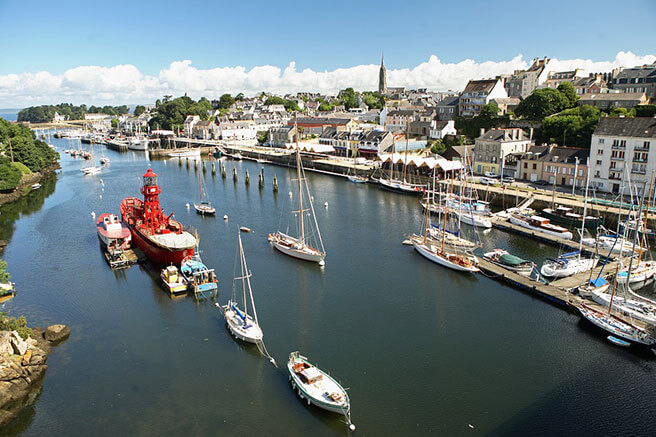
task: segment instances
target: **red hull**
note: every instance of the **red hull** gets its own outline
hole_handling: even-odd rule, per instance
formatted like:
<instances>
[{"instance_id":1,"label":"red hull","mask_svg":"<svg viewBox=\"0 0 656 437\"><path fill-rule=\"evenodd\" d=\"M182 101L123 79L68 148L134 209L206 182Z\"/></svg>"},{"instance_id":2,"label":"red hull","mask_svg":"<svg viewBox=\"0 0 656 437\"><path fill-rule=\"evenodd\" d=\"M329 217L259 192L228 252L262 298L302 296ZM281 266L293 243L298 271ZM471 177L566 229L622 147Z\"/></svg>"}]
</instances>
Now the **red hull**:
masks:
<instances>
[{"instance_id":1,"label":"red hull","mask_svg":"<svg viewBox=\"0 0 656 437\"><path fill-rule=\"evenodd\" d=\"M168 250L151 243L149 239L132 226L129 226L131 231L133 243L142 250L151 261L161 265L174 265L179 266L186 256L190 256L194 254L194 248L185 249L176 251Z\"/></svg>"}]
</instances>

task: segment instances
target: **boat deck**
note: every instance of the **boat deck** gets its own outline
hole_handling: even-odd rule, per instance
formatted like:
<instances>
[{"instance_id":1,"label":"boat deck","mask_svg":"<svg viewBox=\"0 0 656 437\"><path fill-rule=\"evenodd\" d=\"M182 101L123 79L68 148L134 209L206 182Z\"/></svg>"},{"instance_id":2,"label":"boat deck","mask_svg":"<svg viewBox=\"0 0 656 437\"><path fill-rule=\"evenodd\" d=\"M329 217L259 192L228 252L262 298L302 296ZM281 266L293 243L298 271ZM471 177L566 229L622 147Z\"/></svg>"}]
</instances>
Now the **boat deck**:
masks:
<instances>
[{"instance_id":1,"label":"boat deck","mask_svg":"<svg viewBox=\"0 0 656 437\"><path fill-rule=\"evenodd\" d=\"M123 250L119 255L114 256L110 255L107 251L103 252L108 263L112 269L120 269L127 268L137 263L145 260L146 258L145 254L138 248Z\"/></svg>"}]
</instances>

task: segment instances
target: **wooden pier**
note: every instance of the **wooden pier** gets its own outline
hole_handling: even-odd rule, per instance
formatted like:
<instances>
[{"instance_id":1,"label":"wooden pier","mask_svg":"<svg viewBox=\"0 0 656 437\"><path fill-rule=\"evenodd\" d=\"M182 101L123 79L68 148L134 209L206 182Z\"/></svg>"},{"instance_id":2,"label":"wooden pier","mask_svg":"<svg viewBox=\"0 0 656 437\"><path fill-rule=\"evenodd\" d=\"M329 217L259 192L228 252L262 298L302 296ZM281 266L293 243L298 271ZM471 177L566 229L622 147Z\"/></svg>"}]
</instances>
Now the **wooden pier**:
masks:
<instances>
[{"instance_id":1,"label":"wooden pier","mask_svg":"<svg viewBox=\"0 0 656 437\"><path fill-rule=\"evenodd\" d=\"M554 236L541 232L529 229L512 223L508 220L500 216L496 216L491 219L493 226L506 231L514 233L536 240L544 242L560 247L565 247L572 250L579 250L579 242L576 241ZM595 248L583 245L581 249L582 253L591 255L596 254L603 258L609 258L613 259L617 257L617 255L613 254L607 249L599 249L595 250Z\"/></svg>"}]
</instances>

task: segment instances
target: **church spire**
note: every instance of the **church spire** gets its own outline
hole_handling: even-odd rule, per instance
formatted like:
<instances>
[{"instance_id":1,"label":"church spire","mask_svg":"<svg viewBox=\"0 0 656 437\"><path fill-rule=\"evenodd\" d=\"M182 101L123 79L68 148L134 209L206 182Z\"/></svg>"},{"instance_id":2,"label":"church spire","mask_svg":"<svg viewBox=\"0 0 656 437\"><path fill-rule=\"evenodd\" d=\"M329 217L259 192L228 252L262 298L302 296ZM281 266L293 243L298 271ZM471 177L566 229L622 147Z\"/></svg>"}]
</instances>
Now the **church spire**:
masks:
<instances>
[{"instance_id":1,"label":"church spire","mask_svg":"<svg viewBox=\"0 0 656 437\"><path fill-rule=\"evenodd\" d=\"M387 93L386 74L386 69L384 63L384 51L382 54L380 69L379 72L379 84L378 89L379 93L384 95Z\"/></svg>"}]
</instances>

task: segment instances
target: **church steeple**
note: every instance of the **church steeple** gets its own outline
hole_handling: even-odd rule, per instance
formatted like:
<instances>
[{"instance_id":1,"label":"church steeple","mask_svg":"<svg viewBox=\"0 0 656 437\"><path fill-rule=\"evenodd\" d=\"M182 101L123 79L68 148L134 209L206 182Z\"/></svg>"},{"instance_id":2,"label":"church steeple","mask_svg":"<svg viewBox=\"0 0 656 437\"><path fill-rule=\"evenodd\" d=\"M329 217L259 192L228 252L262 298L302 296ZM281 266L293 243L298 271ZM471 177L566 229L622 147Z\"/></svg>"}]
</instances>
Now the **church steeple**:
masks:
<instances>
[{"instance_id":1,"label":"church steeple","mask_svg":"<svg viewBox=\"0 0 656 437\"><path fill-rule=\"evenodd\" d=\"M380 69L379 72L379 83L378 90L380 94L384 95L387 93L386 74L386 69L384 63L384 51L382 54Z\"/></svg>"}]
</instances>

